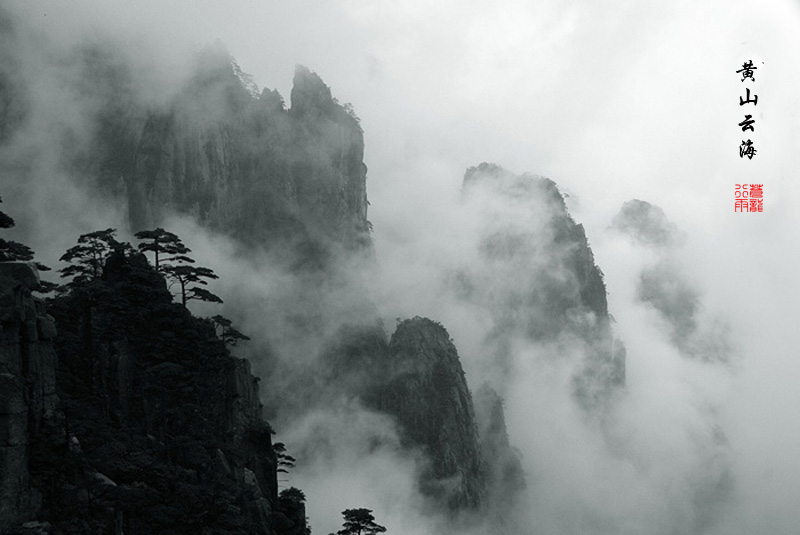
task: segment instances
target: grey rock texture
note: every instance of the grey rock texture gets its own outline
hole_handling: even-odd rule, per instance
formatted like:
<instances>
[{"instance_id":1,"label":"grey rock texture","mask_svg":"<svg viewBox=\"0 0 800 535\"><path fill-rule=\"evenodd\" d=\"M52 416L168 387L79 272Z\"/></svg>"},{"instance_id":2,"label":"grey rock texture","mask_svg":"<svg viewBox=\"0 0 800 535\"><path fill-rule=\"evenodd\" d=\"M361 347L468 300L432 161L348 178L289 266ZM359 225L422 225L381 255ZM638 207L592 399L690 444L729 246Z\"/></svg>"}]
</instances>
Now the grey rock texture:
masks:
<instances>
[{"instance_id":1,"label":"grey rock texture","mask_svg":"<svg viewBox=\"0 0 800 535\"><path fill-rule=\"evenodd\" d=\"M245 244L283 252L290 249L297 258L286 258L290 262L321 263L329 253L362 249L370 245L366 190L366 167L363 162L364 142L362 130L350 108L339 105L318 75L299 65L295 71L290 109L286 110L278 92L266 90L255 97L237 75L238 66L225 51L210 46L199 55L193 76L166 106L154 107L138 103L135 95L124 92L132 82L124 69L114 75L122 90L119 100L108 103L97 116L99 127L92 156L87 163L101 189L126 199L131 228L136 231L157 226L171 213L190 215L206 227L230 235ZM89 73L102 68L109 59L94 55L86 60ZM96 81L101 85L110 83L107 76Z\"/></svg>"},{"instance_id":2,"label":"grey rock texture","mask_svg":"<svg viewBox=\"0 0 800 535\"><path fill-rule=\"evenodd\" d=\"M456 282L457 291L462 298L487 310L492 317L493 328L485 341L487 354L492 357L501 373L510 374L509 363L512 342L543 344L558 348L560 344L580 344L584 361L574 380L576 398L587 410L598 406L625 382L624 347L613 335L602 272L596 265L583 226L575 222L568 212L563 196L554 182L548 178L526 174L516 175L495 164L483 163L466 171L463 186L463 200L479 220L478 262L463 270Z\"/></svg>"},{"instance_id":3,"label":"grey rock texture","mask_svg":"<svg viewBox=\"0 0 800 535\"><path fill-rule=\"evenodd\" d=\"M674 224L668 220L667 216L660 207L638 199L634 199L624 203L617 215L613 219L611 227L616 230L627 234L642 244L653 247L666 247L678 244L683 238L682 234Z\"/></svg>"},{"instance_id":4,"label":"grey rock texture","mask_svg":"<svg viewBox=\"0 0 800 535\"><path fill-rule=\"evenodd\" d=\"M36 282L35 266L24 263L0 263L0 469L0 533L204 533L281 535L275 520L288 518L277 495L277 458L271 446L271 428L262 416L258 384L247 361L232 357L209 323L191 316L181 305L173 304L162 279L139 254L107 262L102 278L69 295L52 300L53 320L23 282ZM304 518L291 517L291 528L305 530ZM53 345L56 320L62 333ZM63 355L60 365L55 351Z\"/></svg>"},{"instance_id":5,"label":"grey rock texture","mask_svg":"<svg viewBox=\"0 0 800 535\"><path fill-rule=\"evenodd\" d=\"M30 467L30 443L41 434L42 427L57 420L59 400L56 391L56 377L57 357L52 343L55 333L53 319L46 314L43 302L32 296L31 289L39 286L38 270L32 264L21 262L2 262L0 266L0 520L0 532L4 532L16 522L36 513L40 505L41 494L31 486Z\"/></svg>"},{"instance_id":6,"label":"grey rock texture","mask_svg":"<svg viewBox=\"0 0 800 535\"><path fill-rule=\"evenodd\" d=\"M474 395L474 404L483 465L486 473L487 489L491 502L489 509L495 518L494 521L501 524L506 520L516 504L521 492L525 487L525 476L519 453L511 445L506 427L503 400L488 384L483 384Z\"/></svg>"},{"instance_id":7,"label":"grey rock texture","mask_svg":"<svg viewBox=\"0 0 800 535\"><path fill-rule=\"evenodd\" d=\"M373 401L376 407L396 418L403 438L409 445L421 448L430 460L421 477L422 490L453 510L476 509L483 504L485 496L485 478L478 439L473 402L456 349L444 327L430 319L417 317L399 324L389 343L388 354L382 363L385 380L377 385L373 392Z\"/></svg>"}]
</instances>

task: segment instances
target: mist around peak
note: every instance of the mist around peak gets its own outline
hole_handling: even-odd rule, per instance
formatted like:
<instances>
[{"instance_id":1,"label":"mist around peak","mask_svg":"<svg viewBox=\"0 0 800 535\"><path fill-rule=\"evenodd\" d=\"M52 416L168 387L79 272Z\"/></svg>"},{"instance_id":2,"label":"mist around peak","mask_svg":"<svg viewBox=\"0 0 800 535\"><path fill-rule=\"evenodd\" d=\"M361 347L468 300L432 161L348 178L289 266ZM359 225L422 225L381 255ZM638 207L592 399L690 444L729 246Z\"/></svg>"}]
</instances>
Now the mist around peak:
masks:
<instances>
[{"instance_id":1,"label":"mist around peak","mask_svg":"<svg viewBox=\"0 0 800 535\"><path fill-rule=\"evenodd\" d=\"M5 209L15 208L10 238L31 244L50 265L83 233L113 226L124 237L159 224L179 234L201 261L221 275L213 288L225 300L221 308L195 308L202 315L220 311L252 339L234 350L260 375L265 413L298 463L281 485L302 487L314 531L334 532L346 507L369 507L390 533L518 533L699 534L792 533L797 523L796 398L796 255L791 252L797 217L789 208L797 196L792 151L796 53L795 8L777 0L755 11L715 1L700 11L681 4L608 12L585 3L442 8L354 2L286 9L271 3L217 7L134 5L13 1L0 11L0 179ZM369 398L370 384L395 384L397 392L430 378L423 351L391 351L392 334L418 316L440 324L420 346L440 348L463 382L427 424L451 410L466 388L474 404L475 426L460 426L500 463L484 472L489 504L504 520L466 513L455 521L419 485L431 468L430 444L444 442L433 427L411 445L405 425L429 405ZM746 180L730 143L736 128L718 137L740 86L724 82L741 55L763 54L772 108L764 107L764 160L755 171L768 185L768 210L761 219L730 218L730 180ZM433 494L471 497L471 483L455 469L436 478ZM216 32L232 49L204 55ZM368 369L369 362L400 355L400 362Z\"/></svg>"}]
</instances>

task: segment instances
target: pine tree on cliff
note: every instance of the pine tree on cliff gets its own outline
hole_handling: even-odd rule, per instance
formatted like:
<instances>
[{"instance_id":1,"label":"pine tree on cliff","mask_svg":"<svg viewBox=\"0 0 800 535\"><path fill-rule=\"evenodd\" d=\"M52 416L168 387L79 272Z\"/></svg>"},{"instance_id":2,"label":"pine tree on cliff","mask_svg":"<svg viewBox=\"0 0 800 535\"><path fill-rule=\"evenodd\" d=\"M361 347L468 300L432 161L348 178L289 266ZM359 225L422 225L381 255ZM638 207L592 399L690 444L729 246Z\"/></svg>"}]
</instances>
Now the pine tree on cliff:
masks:
<instances>
[{"instance_id":1,"label":"pine tree on cliff","mask_svg":"<svg viewBox=\"0 0 800 535\"><path fill-rule=\"evenodd\" d=\"M61 277L73 279L59 288L62 297L69 295L73 312L79 319L82 358L76 358L72 364L77 375L85 379L89 392L95 393L102 392L103 384L97 365L99 359L96 353L95 332L95 319L92 312L103 300L108 298L107 286L103 280L104 270L112 256L129 256L134 250L130 244L117 241L115 237L116 229L109 228L81 235L77 240L78 244L67 250L60 260L71 264L59 270Z\"/></svg>"},{"instance_id":2,"label":"pine tree on cliff","mask_svg":"<svg viewBox=\"0 0 800 535\"><path fill-rule=\"evenodd\" d=\"M181 302L185 307L188 301L195 300L217 303L222 303L222 299L206 289L199 287L199 285L207 285L206 279L218 279L219 277L209 268L184 264L176 265L164 265L162 270L173 282L179 284L181 291Z\"/></svg>"},{"instance_id":3,"label":"pine tree on cliff","mask_svg":"<svg viewBox=\"0 0 800 535\"><path fill-rule=\"evenodd\" d=\"M276 456L278 469L275 471L278 473L288 474L288 468L293 468L295 465L296 459L286 453L286 448L284 442L277 442L272 445L272 448Z\"/></svg>"},{"instance_id":4,"label":"pine tree on cliff","mask_svg":"<svg viewBox=\"0 0 800 535\"><path fill-rule=\"evenodd\" d=\"M161 228L141 231L134 235L143 242L138 245L140 252L154 252L154 266L156 270L162 272L171 282L170 286L177 283L181 290L181 301L184 306L191 300L197 300L216 303L222 303L221 298L209 291L198 286L207 284L206 279L218 279L217 275L209 268L198 266L193 266L196 260L186 255L192 251L183 244L178 236ZM229 327L230 331L227 342L234 346L239 339L250 339L230 327L230 320L225 320L229 325L223 325L223 340L225 340L225 328ZM164 258L160 255L172 255Z\"/></svg>"},{"instance_id":5,"label":"pine tree on cliff","mask_svg":"<svg viewBox=\"0 0 800 535\"><path fill-rule=\"evenodd\" d=\"M61 277L72 277L72 281L67 285L74 287L84 285L101 277L105 263L110 254L116 249L127 250L132 250L130 244L118 242L114 236L117 230L110 228L81 235L77 240L78 244L67 250L60 260L72 264L60 270Z\"/></svg>"},{"instance_id":6,"label":"pine tree on cliff","mask_svg":"<svg viewBox=\"0 0 800 535\"><path fill-rule=\"evenodd\" d=\"M363 508L357 509L348 509L342 512L345 520L343 524L343 529L339 530L336 535L375 535L378 533L386 532L386 528L376 523L371 510Z\"/></svg>"},{"instance_id":7,"label":"pine tree on cliff","mask_svg":"<svg viewBox=\"0 0 800 535\"><path fill-rule=\"evenodd\" d=\"M288 535L311 535L311 530L308 524L308 519L305 515L305 505L306 497L302 490L291 487L280 492L276 511L273 516L275 532Z\"/></svg>"},{"instance_id":8,"label":"pine tree on cliff","mask_svg":"<svg viewBox=\"0 0 800 535\"><path fill-rule=\"evenodd\" d=\"M0 239L0 261L33 261L34 251L27 246L16 241ZM7 229L15 226L15 222L13 218L9 216L4 212L0 210L0 229ZM33 262L40 271L49 271L50 268L38 262ZM45 283L46 286L52 286L52 283ZM2 200L0 197L0 204Z\"/></svg>"},{"instance_id":9,"label":"pine tree on cliff","mask_svg":"<svg viewBox=\"0 0 800 535\"><path fill-rule=\"evenodd\" d=\"M157 228L153 230L147 230L141 231L135 234L136 238L143 241L138 244L138 249L144 253L149 252L154 252L154 267L158 272L161 268L161 262L172 262L181 261L190 263L194 261L185 255L192 251L184 245L178 236L161 228ZM163 258L162 255L172 255Z\"/></svg>"},{"instance_id":10,"label":"pine tree on cliff","mask_svg":"<svg viewBox=\"0 0 800 535\"><path fill-rule=\"evenodd\" d=\"M239 331L232 326L232 321L220 315L216 315L210 318L213 323L214 323L215 329L221 329L218 335L224 343L234 346L241 340L250 340L250 338Z\"/></svg>"},{"instance_id":11,"label":"pine tree on cliff","mask_svg":"<svg viewBox=\"0 0 800 535\"><path fill-rule=\"evenodd\" d=\"M13 227L15 224L15 220L0 210L0 228L4 228L4 229ZM3 201L0 197L0 203Z\"/></svg>"},{"instance_id":12,"label":"pine tree on cliff","mask_svg":"<svg viewBox=\"0 0 800 535\"><path fill-rule=\"evenodd\" d=\"M300 503L306 501L306 497L302 490L295 487L290 487L280 492L279 498L294 502Z\"/></svg>"}]
</instances>

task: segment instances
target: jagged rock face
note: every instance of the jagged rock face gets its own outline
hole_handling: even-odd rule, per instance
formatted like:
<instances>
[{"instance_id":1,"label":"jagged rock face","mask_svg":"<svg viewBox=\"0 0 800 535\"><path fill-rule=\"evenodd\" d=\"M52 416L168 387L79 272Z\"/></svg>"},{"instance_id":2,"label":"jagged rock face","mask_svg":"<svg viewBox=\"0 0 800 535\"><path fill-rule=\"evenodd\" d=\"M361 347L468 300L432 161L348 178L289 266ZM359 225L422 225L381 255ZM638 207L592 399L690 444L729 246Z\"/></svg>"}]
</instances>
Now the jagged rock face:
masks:
<instances>
[{"instance_id":1,"label":"jagged rock face","mask_svg":"<svg viewBox=\"0 0 800 535\"><path fill-rule=\"evenodd\" d=\"M46 314L43 303L32 296L30 290L38 287L39 279L35 266L22 262L2 262L0 266L0 507L0 532L4 533L14 523L36 513L41 501L41 492L31 485L31 443L44 434L44 428L55 423L58 418L58 400L55 383L57 359L52 343L56 333L53 318Z\"/></svg>"},{"instance_id":2,"label":"jagged rock face","mask_svg":"<svg viewBox=\"0 0 800 535\"><path fill-rule=\"evenodd\" d=\"M479 218L478 262L462 271L457 281L457 290L463 298L487 309L492 316L494 327L486 341L486 350L500 368L509 374L509 357L513 341L553 344L580 342L586 357L582 372L575 378L576 395L586 407L594 406L614 388L624 383L624 349L612 336L603 275L596 265L582 225L576 224L567 211L563 197L552 180L534 175L515 175L494 164L483 163L466 171L463 189L464 204Z\"/></svg>"},{"instance_id":3,"label":"jagged rock face","mask_svg":"<svg viewBox=\"0 0 800 535\"><path fill-rule=\"evenodd\" d=\"M476 508L483 503L485 486L472 399L457 352L446 330L439 324L428 319L418 317L400 323L389 344L388 358L379 363L386 378L381 384L376 384L369 401L378 409L395 417L401 430L401 437L409 446L422 448L429 461L421 477L421 490L454 510Z\"/></svg>"},{"instance_id":4,"label":"jagged rock face","mask_svg":"<svg viewBox=\"0 0 800 535\"><path fill-rule=\"evenodd\" d=\"M131 232L164 225L164 219L171 214L191 216L204 226L235 238L247 246L260 246L285 255L288 264L324 264L331 253L368 249L371 243L367 216L366 173L363 132L350 106L340 106L320 77L302 66L296 69L289 111L277 91L265 90L259 93L227 52L211 45L196 55L186 79L156 82L141 74L142 67L114 42L86 40L68 49L54 51L46 41L37 43L31 52L27 32L15 33L15 20L0 9L0 148L12 147L2 169L42 187L50 186L19 153L10 142L17 133L29 134L39 106L54 105L37 100L38 93L26 70L33 57L57 73L57 81L76 121L45 123L56 155L58 171L71 176L77 185L100 196L100 201L126 207Z\"/></svg>"},{"instance_id":5,"label":"jagged rock face","mask_svg":"<svg viewBox=\"0 0 800 535\"><path fill-rule=\"evenodd\" d=\"M473 399L454 344L443 326L429 319L418 317L400 322L388 343L381 323L345 326L326 348L312 377L305 379L309 386L298 384L291 390L295 393L310 389L316 402L323 405L343 395L360 399L365 406L394 418L403 447L421 450L423 463L419 476L420 490L432 499L431 503L452 513L478 509L483 513L494 514L501 500L511 504L510 497L523 486L522 469L506 435L502 403L491 405L481 397L481 406L473 408Z\"/></svg>"},{"instance_id":6,"label":"jagged rock face","mask_svg":"<svg viewBox=\"0 0 800 535\"><path fill-rule=\"evenodd\" d=\"M512 270L535 284L523 283L521 300L506 294L500 298L506 298L502 308L510 311L503 321L527 322L518 326L537 339L556 337L564 325L584 320L580 316L590 313L595 317L589 321L600 323L607 321L608 311L605 288L600 271L596 266L582 226L574 222L567 212L563 199L554 182L546 178L528 175L516 176L495 165L483 164L467 171L464 181L464 194L467 204L475 197L490 196L500 199L501 206L509 210L510 219L488 219L481 230L479 249L482 257L504 271L496 279L503 283ZM515 222L516 217L525 218Z\"/></svg>"},{"instance_id":7,"label":"jagged rock face","mask_svg":"<svg viewBox=\"0 0 800 535\"><path fill-rule=\"evenodd\" d=\"M369 244L363 134L356 118L332 98L330 90L316 74L301 66L296 69L290 110L285 110L278 92L263 91L259 98L251 93L237 74L239 68L226 52L208 48L201 56L195 74L166 108L154 109L136 102L136 94L126 94L126 72L122 68L111 80L119 80L123 100L108 104L100 114L96 152L101 155L99 161L88 161L105 190L127 197L132 230L155 227L170 212L191 215L205 226L228 234L249 245L260 245L274 250L291 243L302 261L318 260L325 254L315 249L359 249ZM98 68L110 60L101 55L86 60L90 73L99 69L108 79L106 70ZM112 83L104 79L97 83Z\"/></svg>"},{"instance_id":8,"label":"jagged rock face","mask_svg":"<svg viewBox=\"0 0 800 535\"><path fill-rule=\"evenodd\" d=\"M67 296L53 300L51 308L61 330L57 348L62 357L58 372L58 392L68 424L69 452L61 451L51 438L33 436L32 451L38 457L30 477L42 484L42 513L58 533L121 532L131 534L208 532L273 535L273 517L278 510L276 458L271 446L271 429L262 417L257 383L246 360L232 358L210 323L191 316L185 308L172 302L163 279L151 269L142 255L117 252L107 262L101 280L93 281Z\"/></svg>"},{"instance_id":9,"label":"jagged rock face","mask_svg":"<svg viewBox=\"0 0 800 535\"><path fill-rule=\"evenodd\" d=\"M368 231L366 185L366 167L363 161L364 144L362 131L356 118L347 109L340 106L332 100L329 89L316 74L303 67L298 67L295 74L289 114L296 122L293 144L299 151L286 150L295 157L291 167L291 175L299 205L305 221L317 232L330 233L327 237L353 245L365 243Z\"/></svg>"},{"instance_id":10,"label":"jagged rock face","mask_svg":"<svg viewBox=\"0 0 800 535\"><path fill-rule=\"evenodd\" d=\"M304 500L306 496L292 487L281 493L279 501L281 513L276 515L274 524L276 531L282 535L307 535L311 532L306 523L306 510Z\"/></svg>"},{"instance_id":11,"label":"jagged rock face","mask_svg":"<svg viewBox=\"0 0 800 535\"><path fill-rule=\"evenodd\" d=\"M495 522L504 522L514 507L521 491L525 488L525 478L519 454L510 444L506 427L503 400L488 384L483 384L474 395L474 403L483 464L486 472L488 496L491 501L489 509L496 518Z\"/></svg>"}]
</instances>

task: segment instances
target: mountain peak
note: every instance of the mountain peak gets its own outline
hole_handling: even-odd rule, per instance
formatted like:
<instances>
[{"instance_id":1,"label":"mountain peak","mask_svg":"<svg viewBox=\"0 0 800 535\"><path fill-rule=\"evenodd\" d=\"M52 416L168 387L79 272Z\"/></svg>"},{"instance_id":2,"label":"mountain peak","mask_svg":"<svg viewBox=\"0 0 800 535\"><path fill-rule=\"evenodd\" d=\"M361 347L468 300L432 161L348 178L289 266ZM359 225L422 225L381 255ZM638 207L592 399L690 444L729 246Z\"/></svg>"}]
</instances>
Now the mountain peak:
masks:
<instances>
[{"instance_id":1,"label":"mountain peak","mask_svg":"<svg viewBox=\"0 0 800 535\"><path fill-rule=\"evenodd\" d=\"M677 228L667 217L665 213L660 207L638 199L634 199L624 203L620 210L613 220L611 225L614 229L627 234L640 243L653 247L657 247L673 245L680 241L682 237L680 232Z\"/></svg>"},{"instance_id":2,"label":"mountain peak","mask_svg":"<svg viewBox=\"0 0 800 535\"><path fill-rule=\"evenodd\" d=\"M295 68L295 72L293 80L293 87L291 93L291 112L296 115L302 116L307 114L312 110L316 110L320 112L329 113L335 105L330 89L322 80L319 75L302 65L297 64Z\"/></svg>"}]
</instances>

